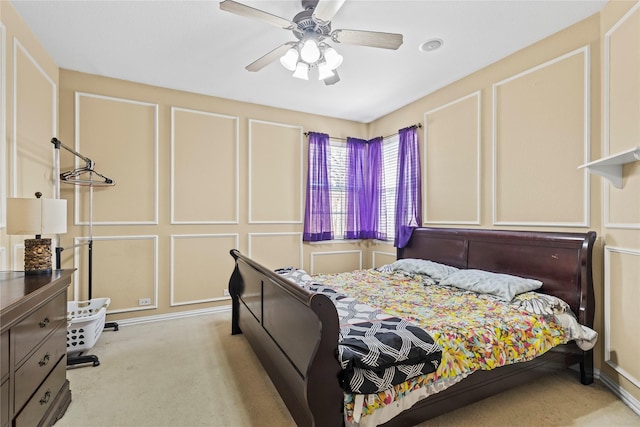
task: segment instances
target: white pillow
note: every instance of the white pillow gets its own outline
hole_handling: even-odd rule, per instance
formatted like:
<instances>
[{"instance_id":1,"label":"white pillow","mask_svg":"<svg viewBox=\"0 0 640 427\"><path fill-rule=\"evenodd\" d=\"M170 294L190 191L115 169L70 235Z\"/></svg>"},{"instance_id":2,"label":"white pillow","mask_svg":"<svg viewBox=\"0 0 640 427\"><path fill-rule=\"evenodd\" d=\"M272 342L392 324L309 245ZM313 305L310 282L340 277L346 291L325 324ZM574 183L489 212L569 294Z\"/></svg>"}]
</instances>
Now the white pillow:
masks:
<instances>
[{"instance_id":1,"label":"white pillow","mask_svg":"<svg viewBox=\"0 0 640 427\"><path fill-rule=\"evenodd\" d=\"M518 294L538 289L542 286L542 282L537 280L519 277L506 274L494 273L482 270L467 269L469 270L460 270L450 275L440 282L440 285L446 285L480 293L493 295L505 301L510 301Z\"/></svg>"},{"instance_id":2,"label":"white pillow","mask_svg":"<svg viewBox=\"0 0 640 427\"><path fill-rule=\"evenodd\" d=\"M527 292L515 296L511 303L511 305L519 309L532 313L545 316L549 316L561 313L572 313L569 305L561 299L554 296L535 292Z\"/></svg>"},{"instance_id":3,"label":"white pillow","mask_svg":"<svg viewBox=\"0 0 640 427\"><path fill-rule=\"evenodd\" d=\"M426 275L437 281L440 281L460 269L457 268L427 260L408 258L405 259L400 259L391 264L392 270L399 270L414 274L419 274Z\"/></svg>"}]
</instances>

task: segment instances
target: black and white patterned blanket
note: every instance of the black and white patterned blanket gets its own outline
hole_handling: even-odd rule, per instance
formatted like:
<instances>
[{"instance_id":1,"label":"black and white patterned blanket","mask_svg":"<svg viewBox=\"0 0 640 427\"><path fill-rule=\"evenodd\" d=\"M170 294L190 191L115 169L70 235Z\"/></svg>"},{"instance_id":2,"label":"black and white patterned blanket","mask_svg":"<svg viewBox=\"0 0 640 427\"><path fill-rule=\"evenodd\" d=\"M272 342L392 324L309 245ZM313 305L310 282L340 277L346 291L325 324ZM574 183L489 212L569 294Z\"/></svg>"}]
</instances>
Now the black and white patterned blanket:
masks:
<instances>
[{"instance_id":1,"label":"black and white patterned blanket","mask_svg":"<svg viewBox=\"0 0 640 427\"><path fill-rule=\"evenodd\" d=\"M336 306L341 326L338 347L338 359L343 369L341 381L343 389L350 393L367 394L382 391L416 376L433 372L438 368L442 355L442 350L428 333L405 319L390 316L375 308L358 302L357 300L338 293L330 287L314 282L308 274L302 270L288 268L275 271L312 292L323 293L331 299Z\"/></svg>"}]
</instances>

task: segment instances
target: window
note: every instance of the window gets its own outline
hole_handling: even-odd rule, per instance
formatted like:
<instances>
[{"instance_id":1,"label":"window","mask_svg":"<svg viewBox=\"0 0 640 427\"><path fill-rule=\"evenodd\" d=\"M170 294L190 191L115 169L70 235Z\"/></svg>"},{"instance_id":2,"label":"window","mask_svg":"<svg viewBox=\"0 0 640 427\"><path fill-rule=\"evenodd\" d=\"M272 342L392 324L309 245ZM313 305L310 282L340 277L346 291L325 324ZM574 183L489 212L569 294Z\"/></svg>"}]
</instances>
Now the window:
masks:
<instances>
[{"instance_id":1,"label":"window","mask_svg":"<svg viewBox=\"0 0 640 427\"><path fill-rule=\"evenodd\" d=\"M384 188L384 202L386 207L386 211L381 219L386 219L386 230L387 240L393 240L395 233L395 209L397 190L398 153L399 143L399 138L397 134L384 139L383 144L383 166Z\"/></svg>"},{"instance_id":2,"label":"window","mask_svg":"<svg viewBox=\"0 0 640 427\"><path fill-rule=\"evenodd\" d=\"M416 128L418 124L400 130L397 136L377 137L368 141L356 138L349 138L343 143L330 139L328 134L309 132L309 162L303 241L315 241L338 239L376 239L390 241L393 234L394 247L404 247L410 239L412 231L421 224L421 179L419 145Z\"/></svg>"},{"instance_id":3,"label":"window","mask_svg":"<svg viewBox=\"0 0 640 427\"><path fill-rule=\"evenodd\" d=\"M346 226L347 168L347 147L345 141L332 139L330 143L330 152L328 169L330 190L332 229L335 239L344 239ZM398 147L399 141L397 134L383 139L383 179L384 183L383 196L383 210L380 214L380 227L386 232L387 240L393 240L395 224L395 211L397 171L398 163Z\"/></svg>"},{"instance_id":4,"label":"window","mask_svg":"<svg viewBox=\"0 0 640 427\"><path fill-rule=\"evenodd\" d=\"M347 184L346 180L347 154L346 143L342 141L330 140L329 172L330 192L332 227L333 234L335 239L343 239L346 227L346 198Z\"/></svg>"}]
</instances>

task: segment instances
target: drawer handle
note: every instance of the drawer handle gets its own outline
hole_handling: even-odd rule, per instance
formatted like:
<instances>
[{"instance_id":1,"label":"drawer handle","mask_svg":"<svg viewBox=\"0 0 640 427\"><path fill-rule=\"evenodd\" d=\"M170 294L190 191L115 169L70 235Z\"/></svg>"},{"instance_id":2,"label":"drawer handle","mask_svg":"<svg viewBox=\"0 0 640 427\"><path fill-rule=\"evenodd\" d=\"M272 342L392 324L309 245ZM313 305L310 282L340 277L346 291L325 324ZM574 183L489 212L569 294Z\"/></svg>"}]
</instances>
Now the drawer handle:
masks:
<instances>
[{"instance_id":1,"label":"drawer handle","mask_svg":"<svg viewBox=\"0 0 640 427\"><path fill-rule=\"evenodd\" d=\"M51 395L51 391L49 390L48 389L42 399L39 401L41 405L44 405L48 403L50 399Z\"/></svg>"},{"instance_id":2,"label":"drawer handle","mask_svg":"<svg viewBox=\"0 0 640 427\"><path fill-rule=\"evenodd\" d=\"M43 320L40 322L39 323L40 328L44 328L50 323L50 319L47 317L45 317L44 320Z\"/></svg>"},{"instance_id":3,"label":"drawer handle","mask_svg":"<svg viewBox=\"0 0 640 427\"><path fill-rule=\"evenodd\" d=\"M50 354L48 353L46 353L42 360L41 359L38 363L41 367L45 366L49 363L50 359Z\"/></svg>"}]
</instances>

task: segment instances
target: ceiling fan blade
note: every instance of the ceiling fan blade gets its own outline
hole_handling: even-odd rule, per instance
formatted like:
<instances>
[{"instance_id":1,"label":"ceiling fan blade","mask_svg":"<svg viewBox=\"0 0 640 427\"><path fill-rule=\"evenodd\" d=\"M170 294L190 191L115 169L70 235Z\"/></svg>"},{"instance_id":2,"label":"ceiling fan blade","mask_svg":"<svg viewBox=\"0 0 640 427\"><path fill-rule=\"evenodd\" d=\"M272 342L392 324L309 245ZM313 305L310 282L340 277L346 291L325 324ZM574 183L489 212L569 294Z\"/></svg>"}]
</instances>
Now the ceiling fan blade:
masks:
<instances>
[{"instance_id":1,"label":"ceiling fan blade","mask_svg":"<svg viewBox=\"0 0 640 427\"><path fill-rule=\"evenodd\" d=\"M285 43L266 54L252 63L245 67L249 71L256 72L278 59L286 53L291 46L292 43Z\"/></svg>"},{"instance_id":2,"label":"ceiling fan blade","mask_svg":"<svg viewBox=\"0 0 640 427\"><path fill-rule=\"evenodd\" d=\"M326 22L331 20L343 5L346 0L319 0L313 12L313 16L314 20L322 22Z\"/></svg>"},{"instance_id":3,"label":"ceiling fan blade","mask_svg":"<svg viewBox=\"0 0 640 427\"><path fill-rule=\"evenodd\" d=\"M333 70L334 75L323 80L326 86L327 85L333 85L339 82L340 80L340 78L337 70Z\"/></svg>"},{"instance_id":4,"label":"ceiling fan blade","mask_svg":"<svg viewBox=\"0 0 640 427\"><path fill-rule=\"evenodd\" d=\"M294 25L291 21L286 19L269 13L249 6L232 0L225 0L219 3L219 5L221 10L233 13L242 16L262 21L275 26L286 29L291 29Z\"/></svg>"},{"instance_id":5,"label":"ceiling fan blade","mask_svg":"<svg viewBox=\"0 0 640 427\"><path fill-rule=\"evenodd\" d=\"M398 49L403 42L403 34L355 30L347 30L339 29L331 32L331 38L334 42L348 44L352 44L366 46L389 49Z\"/></svg>"}]
</instances>

